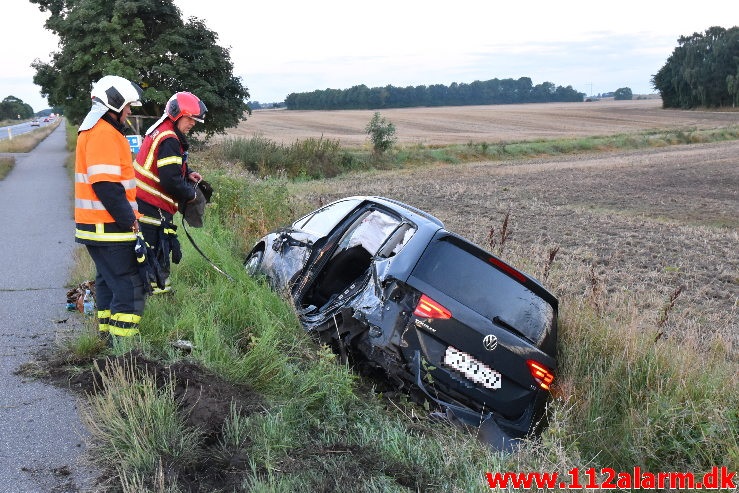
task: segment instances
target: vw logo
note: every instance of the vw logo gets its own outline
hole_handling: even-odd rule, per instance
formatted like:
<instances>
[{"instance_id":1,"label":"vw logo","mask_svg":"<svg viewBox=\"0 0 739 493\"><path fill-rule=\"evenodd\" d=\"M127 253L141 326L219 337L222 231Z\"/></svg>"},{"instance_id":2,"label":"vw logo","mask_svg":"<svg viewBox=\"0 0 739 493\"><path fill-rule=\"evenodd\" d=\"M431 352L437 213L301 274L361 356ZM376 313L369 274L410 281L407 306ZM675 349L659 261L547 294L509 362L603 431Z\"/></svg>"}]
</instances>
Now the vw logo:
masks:
<instances>
[{"instance_id":1,"label":"vw logo","mask_svg":"<svg viewBox=\"0 0 739 493\"><path fill-rule=\"evenodd\" d=\"M498 343L498 340L496 336L492 334L491 334L484 336L483 342L484 348L489 351L493 351L497 347Z\"/></svg>"}]
</instances>

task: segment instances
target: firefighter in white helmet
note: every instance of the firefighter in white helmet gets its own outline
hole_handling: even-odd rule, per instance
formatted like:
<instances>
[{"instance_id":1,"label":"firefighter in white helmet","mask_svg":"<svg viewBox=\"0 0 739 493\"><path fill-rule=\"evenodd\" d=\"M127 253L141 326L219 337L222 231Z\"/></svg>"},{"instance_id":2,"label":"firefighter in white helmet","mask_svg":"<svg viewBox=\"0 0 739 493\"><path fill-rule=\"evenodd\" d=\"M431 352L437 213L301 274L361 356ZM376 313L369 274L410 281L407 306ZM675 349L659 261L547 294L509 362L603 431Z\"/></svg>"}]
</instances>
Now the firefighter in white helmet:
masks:
<instances>
[{"instance_id":1,"label":"firefighter in white helmet","mask_svg":"<svg viewBox=\"0 0 739 493\"><path fill-rule=\"evenodd\" d=\"M131 106L141 106L141 87L122 77L109 75L96 82L91 91L92 107L79 128L76 150L75 173L75 241L85 245L96 266L95 291L99 329L102 335L131 336L138 334L138 326L144 310L146 291L134 250L139 232L138 207L135 198L136 191L129 143L124 135L126 120L131 112Z\"/></svg>"}]
</instances>

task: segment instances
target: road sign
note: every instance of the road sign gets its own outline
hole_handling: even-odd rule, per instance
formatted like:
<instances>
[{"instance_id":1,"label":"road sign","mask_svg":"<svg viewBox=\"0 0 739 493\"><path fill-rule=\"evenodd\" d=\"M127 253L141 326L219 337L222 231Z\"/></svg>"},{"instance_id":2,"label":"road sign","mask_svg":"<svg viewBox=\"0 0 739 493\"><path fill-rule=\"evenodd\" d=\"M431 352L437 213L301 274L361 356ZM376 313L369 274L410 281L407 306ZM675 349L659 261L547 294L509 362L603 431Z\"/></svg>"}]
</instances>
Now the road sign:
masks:
<instances>
[{"instance_id":1,"label":"road sign","mask_svg":"<svg viewBox=\"0 0 739 493\"><path fill-rule=\"evenodd\" d=\"M138 135L128 135L126 137L129 142L130 148L131 148L131 152L135 154L139 151L142 141L142 136Z\"/></svg>"}]
</instances>

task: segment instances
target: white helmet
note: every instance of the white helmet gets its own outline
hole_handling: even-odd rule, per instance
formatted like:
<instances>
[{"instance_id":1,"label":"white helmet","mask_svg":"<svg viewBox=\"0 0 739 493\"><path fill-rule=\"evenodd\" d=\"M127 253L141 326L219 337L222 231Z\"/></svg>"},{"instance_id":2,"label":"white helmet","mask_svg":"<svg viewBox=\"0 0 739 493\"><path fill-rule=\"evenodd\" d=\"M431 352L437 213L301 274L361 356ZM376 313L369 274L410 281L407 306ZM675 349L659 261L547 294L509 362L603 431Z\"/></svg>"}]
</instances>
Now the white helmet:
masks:
<instances>
[{"instance_id":1,"label":"white helmet","mask_svg":"<svg viewBox=\"0 0 739 493\"><path fill-rule=\"evenodd\" d=\"M129 102L132 106L142 106L140 99L144 91L136 84L122 77L113 75L106 75L94 84L91 93L93 99L97 98L101 102L107 107L116 113L120 113Z\"/></svg>"}]
</instances>

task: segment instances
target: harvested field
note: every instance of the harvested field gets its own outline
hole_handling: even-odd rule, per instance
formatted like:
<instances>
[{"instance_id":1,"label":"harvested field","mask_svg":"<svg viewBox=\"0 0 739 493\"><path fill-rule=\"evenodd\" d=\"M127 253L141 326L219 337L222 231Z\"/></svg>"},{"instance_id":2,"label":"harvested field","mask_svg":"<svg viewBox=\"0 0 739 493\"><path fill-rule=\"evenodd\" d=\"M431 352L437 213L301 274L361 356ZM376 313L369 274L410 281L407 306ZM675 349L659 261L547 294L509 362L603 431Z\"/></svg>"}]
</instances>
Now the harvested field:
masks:
<instances>
[{"instance_id":1,"label":"harvested field","mask_svg":"<svg viewBox=\"0 0 739 493\"><path fill-rule=\"evenodd\" d=\"M483 142L498 142L617 134L670 128L691 129L715 128L739 123L739 112L723 112L662 110L660 98L629 101L602 101L586 103L562 103L395 109L380 110L380 114L396 126L398 142L402 144L421 144L429 146L454 143ZM262 110L256 112L228 134L246 137L257 135L279 143L289 144L299 139L314 138L337 139L345 146L360 146L368 143L365 127L372 117L374 110L312 111Z\"/></svg>"},{"instance_id":2,"label":"harvested field","mask_svg":"<svg viewBox=\"0 0 739 493\"><path fill-rule=\"evenodd\" d=\"M296 192L314 205L352 194L372 194L395 198L433 213L451 229L494 251L501 246L493 244L507 212L510 216L503 257L541 277L549 249L559 247L554 270L545 284L560 296L572 299L585 296L597 284L602 309L611 306L630 311L621 315L634 328L657 333L656 322L673 292L680 290L662 337L672 337L707 349L718 346L736 358L739 345L739 141L603 153L582 154L519 161L442 164L415 169L346 176L322 182L299 185ZM601 102L576 105L522 105L514 107L447 108L382 111L408 140L432 145L473 140L500 141L633 132L659 128L716 128L739 124L738 112L677 111L661 109L657 100L625 102ZM284 111L256 117L244 126L260 128L266 138L275 139L284 132L284 140L321 135L359 142L358 133L349 126L370 119L371 112L303 112L296 115ZM292 117L302 123L290 128L286 126ZM486 121L482 115L496 115L497 122Z\"/></svg>"}]
</instances>

